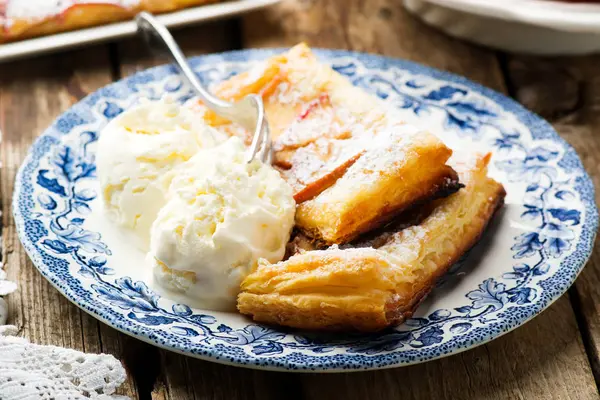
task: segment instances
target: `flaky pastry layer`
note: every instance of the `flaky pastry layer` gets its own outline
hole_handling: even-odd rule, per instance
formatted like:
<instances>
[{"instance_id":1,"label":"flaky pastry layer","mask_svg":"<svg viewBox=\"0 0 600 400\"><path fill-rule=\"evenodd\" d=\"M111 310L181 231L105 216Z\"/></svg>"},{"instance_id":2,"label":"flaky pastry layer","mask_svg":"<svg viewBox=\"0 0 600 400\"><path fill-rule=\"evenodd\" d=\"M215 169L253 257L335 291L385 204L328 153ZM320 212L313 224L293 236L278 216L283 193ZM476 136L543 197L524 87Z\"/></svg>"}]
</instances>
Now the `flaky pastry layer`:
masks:
<instances>
[{"instance_id":1,"label":"flaky pastry layer","mask_svg":"<svg viewBox=\"0 0 600 400\"><path fill-rule=\"evenodd\" d=\"M275 164L294 190L296 202L300 204L297 215L297 226L310 236L330 244L345 244L362 233L379 226L415 203L449 195L459 189L456 172L446 163L453 152L433 135L409 126L401 119L397 110L392 109L382 100L365 92L328 66L320 63L306 45L300 44L284 54L270 58L251 71L236 76L216 87L215 92L224 99L236 101L251 93L262 95L274 140ZM247 135L243 130L207 111L204 116L208 123L230 134Z\"/></svg>"},{"instance_id":2,"label":"flaky pastry layer","mask_svg":"<svg viewBox=\"0 0 600 400\"><path fill-rule=\"evenodd\" d=\"M437 200L430 214L417 225L385 235L375 248L335 248L302 252L276 264L261 263L242 283L242 291L238 297L238 308L241 313L249 315L256 321L304 329L377 331L399 323L409 316L441 275L477 242L495 212L503 203L505 192L503 186L487 176L488 155L470 163L456 165L464 188L444 199Z\"/></svg>"},{"instance_id":3,"label":"flaky pastry layer","mask_svg":"<svg viewBox=\"0 0 600 400\"><path fill-rule=\"evenodd\" d=\"M299 205L296 214L296 225L310 236L327 244L338 244L347 243L364 233L386 222L394 216L418 203L451 194L459 189L457 173L445 164L452 152L437 137L428 133L422 133L415 135L390 135L379 145L372 146L330 187L313 199Z\"/></svg>"}]
</instances>

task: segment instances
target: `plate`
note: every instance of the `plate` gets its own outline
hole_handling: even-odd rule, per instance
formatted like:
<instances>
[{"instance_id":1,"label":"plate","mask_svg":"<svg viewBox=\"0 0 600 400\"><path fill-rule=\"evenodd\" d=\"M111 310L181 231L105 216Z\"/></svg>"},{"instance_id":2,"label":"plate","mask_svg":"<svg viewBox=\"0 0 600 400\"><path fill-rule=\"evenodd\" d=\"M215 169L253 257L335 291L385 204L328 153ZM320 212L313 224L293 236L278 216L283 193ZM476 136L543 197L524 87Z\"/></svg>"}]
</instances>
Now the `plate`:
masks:
<instances>
[{"instance_id":1,"label":"plate","mask_svg":"<svg viewBox=\"0 0 600 400\"><path fill-rule=\"evenodd\" d=\"M101 42L134 35L137 29L134 22L128 21L88 28L14 42L4 44L0 44L0 62L5 62L19 58L53 52L58 50ZM281 0L230 0L225 2L199 6L156 16L168 28L178 27L201 22L230 17L255 10L278 3Z\"/></svg>"},{"instance_id":2,"label":"plate","mask_svg":"<svg viewBox=\"0 0 600 400\"><path fill-rule=\"evenodd\" d=\"M562 1L536 0L403 0L407 9L429 24L451 35L477 43L509 51L548 55L583 54L600 51L600 4L575 4Z\"/></svg>"},{"instance_id":3,"label":"plate","mask_svg":"<svg viewBox=\"0 0 600 400\"><path fill-rule=\"evenodd\" d=\"M20 240L37 268L60 292L91 315L119 330L160 347L207 360L236 365L274 370L317 371L363 370L413 364L466 350L495 338L525 323L555 301L574 281L590 255L598 223L593 186L574 150L556 134L550 125L506 97L466 79L406 61L366 54L332 50L318 50L316 55L359 86L396 106L408 121L420 121L422 127L439 135L454 148L492 150L491 174L505 185L507 192L506 205L477 246L445 276L412 318L399 327L376 334L313 334L259 325L238 314L194 309L151 288L143 257L121 232L104 219L95 167L96 144L100 130L107 122L143 97L157 99L166 94L182 103L192 97L171 65L146 70L96 91L60 116L37 140L17 174L13 211ZM206 85L223 80L282 50L246 50L191 59L192 67Z\"/></svg>"}]
</instances>

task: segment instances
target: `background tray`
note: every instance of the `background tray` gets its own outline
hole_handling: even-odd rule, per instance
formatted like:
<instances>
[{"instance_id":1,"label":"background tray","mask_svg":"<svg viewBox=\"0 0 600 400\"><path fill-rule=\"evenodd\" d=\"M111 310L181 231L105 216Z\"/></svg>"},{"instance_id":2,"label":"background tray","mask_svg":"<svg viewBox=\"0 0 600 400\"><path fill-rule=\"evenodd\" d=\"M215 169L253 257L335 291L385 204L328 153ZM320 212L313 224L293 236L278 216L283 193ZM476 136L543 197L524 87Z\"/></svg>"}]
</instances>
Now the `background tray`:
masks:
<instances>
[{"instance_id":1,"label":"background tray","mask_svg":"<svg viewBox=\"0 0 600 400\"><path fill-rule=\"evenodd\" d=\"M19 58L95 43L133 35L136 33L136 24L132 21L123 22L100 26L24 40L0 45L0 63ZM233 16L259 9L279 2L281 0L232 0L226 2L200 6L158 16L159 20L169 28L181 26Z\"/></svg>"}]
</instances>

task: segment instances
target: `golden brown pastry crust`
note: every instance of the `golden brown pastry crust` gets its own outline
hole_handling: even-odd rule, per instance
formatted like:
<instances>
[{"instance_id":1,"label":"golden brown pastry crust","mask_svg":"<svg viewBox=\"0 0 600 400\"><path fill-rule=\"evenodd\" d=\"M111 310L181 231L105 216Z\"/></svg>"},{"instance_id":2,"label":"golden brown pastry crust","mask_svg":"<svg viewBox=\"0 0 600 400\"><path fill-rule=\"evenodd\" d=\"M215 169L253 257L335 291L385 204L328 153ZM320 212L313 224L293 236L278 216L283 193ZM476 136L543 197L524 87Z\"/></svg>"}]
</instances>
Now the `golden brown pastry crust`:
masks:
<instances>
[{"instance_id":1,"label":"golden brown pastry crust","mask_svg":"<svg viewBox=\"0 0 600 400\"><path fill-rule=\"evenodd\" d=\"M457 173L445 163L452 153L437 137L428 133L420 133L416 135L392 135L386 138L382 145L370 148L330 187L313 199L299 205L296 214L296 225L310 236L329 244L341 244L350 242L358 236L379 226L415 204L454 193L459 187Z\"/></svg>"},{"instance_id":2,"label":"golden brown pastry crust","mask_svg":"<svg viewBox=\"0 0 600 400\"><path fill-rule=\"evenodd\" d=\"M242 291L238 297L238 308L241 313L252 316L256 321L306 329L376 331L401 322L410 316L441 275L477 242L495 212L503 203L505 192L503 186L487 176L488 155L470 163L456 165L465 187L449 197L436 201L433 211L418 225L394 232L378 243L379 248L338 248L302 252L285 261L275 264L263 263L242 282Z\"/></svg>"},{"instance_id":3,"label":"golden brown pastry crust","mask_svg":"<svg viewBox=\"0 0 600 400\"><path fill-rule=\"evenodd\" d=\"M396 297L393 293L395 286L394 267L387 257L373 249L350 249L314 251L291 257L287 262L271 265L262 265L242 283L242 292L238 298L238 308L241 313L251 315L257 321L305 329L317 329L340 330L355 329L365 331L374 330L387 325L396 317Z\"/></svg>"},{"instance_id":4,"label":"golden brown pastry crust","mask_svg":"<svg viewBox=\"0 0 600 400\"><path fill-rule=\"evenodd\" d=\"M154 13L160 13L169 12L189 7L216 2L221 0L141 0L137 6L130 8L126 8L116 4L106 3L101 0L75 4L56 15L49 15L43 18L7 20L2 25L2 10L7 8L7 3L14 0L0 0L0 26L0 43L20 40L40 36L52 34L131 19L140 11L148 11ZM15 0L18 1L28 1L26 0Z\"/></svg>"}]
</instances>

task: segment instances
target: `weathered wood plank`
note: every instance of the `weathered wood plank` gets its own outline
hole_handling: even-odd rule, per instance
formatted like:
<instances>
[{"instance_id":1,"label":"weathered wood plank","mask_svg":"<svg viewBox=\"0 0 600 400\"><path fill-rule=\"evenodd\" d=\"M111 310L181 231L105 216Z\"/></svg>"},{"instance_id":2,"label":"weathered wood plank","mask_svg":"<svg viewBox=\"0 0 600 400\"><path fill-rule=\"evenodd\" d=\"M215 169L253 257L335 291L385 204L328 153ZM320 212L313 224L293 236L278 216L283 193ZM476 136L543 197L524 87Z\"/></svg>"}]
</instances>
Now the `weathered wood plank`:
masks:
<instances>
[{"instance_id":1,"label":"weathered wood plank","mask_svg":"<svg viewBox=\"0 0 600 400\"><path fill-rule=\"evenodd\" d=\"M460 399L483 398L500 399L509 398L564 399L597 398L598 394L569 299L565 296L538 317L523 327L491 343L458 355L416 366L376 372L338 375L303 375L297 377L306 398L419 398ZM314 0L296 1L288 0L266 12L255 13L245 19L243 30L244 38L243 42L246 47L289 46L304 40L311 46L340 48L372 52L409 59L460 74L497 90L505 91L504 81L497 57L493 52L449 38L413 19L402 9L401 2L393 0Z\"/></svg>"},{"instance_id":2,"label":"weathered wood plank","mask_svg":"<svg viewBox=\"0 0 600 400\"><path fill-rule=\"evenodd\" d=\"M578 376L580 371L586 368L586 359L582 357L577 328L575 321L562 319L562 314L569 312L570 306L568 299L564 296L552 307L533 321L539 336L527 334L524 328L476 349L443 359L415 366L374 372L333 375L318 375L300 376L306 399L325 399L337 397L347 399L400 399L505 399L509 398L534 399L568 399L597 398L597 393L589 381L589 376ZM553 334L560 329L568 333L559 337ZM566 368L573 367L572 359L578 360L578 368ZM538 363L531 359L539 357Z\"/></svg>"},{"instance_id":3,"label":"weathered wood plank","mask_svg":"<svg viewBox=\"0 0 600 400\"><path fill-rule=\"evenodd\" d=\"M229 366L198 360L162 350L161 355L163 372L155 387L153 394L153 399L185 400L192 399L239 400L257 400L302 399L302 390L294 374L279 372L269 372Z\"/></svg>"},{"instance_id":4,"label":"weathered wood plank","mask_svg":"<svg viewBox=\"0 0 600 400\"><path fill-rule=\"evenodd\" d=\"M552 58L544 58L517 56L512 56L507 59L507 68L511 90L516 98L526 106L550 121L562 137L566 139L578 152L587 171L593 180L596 187L596 204L600 203L600 141L600 77L599 56ZM587 265L571 290L572 297L580 308L582 326L596 381L600 382L600 242L597 238L594 251Z\"/></svg>"},{"instance_id":5,"label":"weathered wood plank","mask_svg":"<svg viewBox=\"0 0 600 400\"><path fill-rule=\"evenodd\" d=\"M4 259L9 278L18 282L19 290L7 298L10 310L9 322L21 328L21 334L35 343L56 345L89 352L106 352L120 357L122 350L118 332L104 326L69 302L40 275L29 260L16 235L11 206L12 201L14 177L32 142L57 116L86 94L111 81L107 45L74 52L12 63L0 66L0 129L3 134L1 184L4 233L3 238ZM131 378L120 388L121 393L136 398L135 384Z\"/></svg>"}]
</instances>

